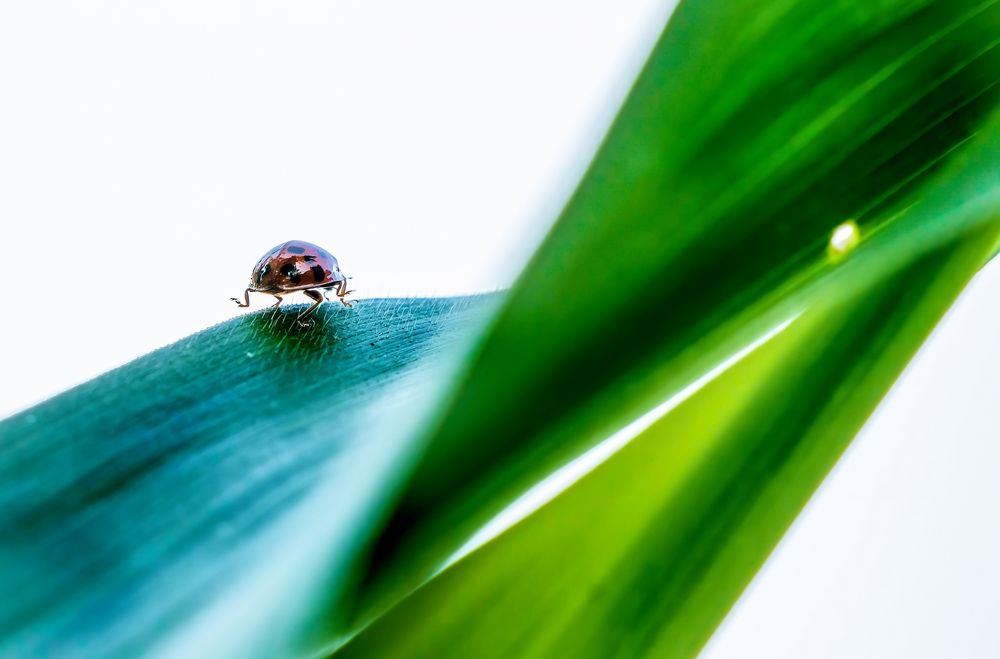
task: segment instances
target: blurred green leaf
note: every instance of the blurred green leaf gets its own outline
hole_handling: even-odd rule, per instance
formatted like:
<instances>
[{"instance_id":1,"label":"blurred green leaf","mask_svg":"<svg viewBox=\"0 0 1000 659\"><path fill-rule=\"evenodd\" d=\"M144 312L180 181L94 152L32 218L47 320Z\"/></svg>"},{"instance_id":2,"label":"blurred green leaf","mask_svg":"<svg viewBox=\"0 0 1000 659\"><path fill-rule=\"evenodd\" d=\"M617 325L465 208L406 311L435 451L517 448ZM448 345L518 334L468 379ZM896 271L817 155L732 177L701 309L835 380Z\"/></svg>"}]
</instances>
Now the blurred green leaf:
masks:
<instances>
[{"instance_id":1,"label":"blurred green leaf","mask_svg":"<svg viewBox=\"0 0 1000 659\"><path fill-rule=\"evenodd\" d=\"M660 405L636 434L609 438L610 448L599 447L597 460L541 499L552 499L506 532L450 559L444 569L335 653L335 657L476 658L612 657L694 657L839 455L956 294L983 261L1000 232L1000 212L994 224L948 246L922 255L886 278L822 299L777 326L704 378Z\"/></svg>"},{"instance_id":2,"label":"blurred green leaf","mask_svg":"<svg viewBox=\"0 0 1000 659\"><path fill-rule=\"evenodd\" d=\"M676 394L794 310L809 309L840 288L866 290L995 217L1000 163L990 152L974 167L967 163L970 141L988 125L1000 99L1000 7L995 2L870 0L746 2L682 1L574 196L473 351L387 530L378 538L354 622L364 626L426 580L479 529L541 479ZM843 269L826 253L831 232L848 219L857 220L864 240ZM722 611L739 590L717 595ZM978 176L941 176L950 169ZM811 490L797 492L796 510ZM942 306L958 289L942 292Z\"/></svg>"}]
</instances>

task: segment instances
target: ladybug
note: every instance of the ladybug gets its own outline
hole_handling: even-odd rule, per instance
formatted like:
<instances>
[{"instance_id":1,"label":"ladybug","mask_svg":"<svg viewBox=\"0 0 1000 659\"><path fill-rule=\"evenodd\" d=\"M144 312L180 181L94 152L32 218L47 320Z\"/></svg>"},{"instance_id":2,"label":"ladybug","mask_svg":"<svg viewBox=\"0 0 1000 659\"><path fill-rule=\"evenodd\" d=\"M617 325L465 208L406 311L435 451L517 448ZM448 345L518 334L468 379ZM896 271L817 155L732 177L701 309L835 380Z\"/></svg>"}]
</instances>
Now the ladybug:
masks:
<instances>
[{"instance_id":1,"label":"ladybug","mask_svg":"<svg viewBox=\"0 0 1000 659\"><path fill-rule=\"evenodd\" d=\"M352 291L347 290L347 278L341 273L337 259L327 251L316 245L305 241L291 240L270 249L257 263L252 271L249 286L245 291L243 301L238 298L231 298L240 307L249 307L249 292L267 293L276 297L278 301L272 308L280 307L285 294L301 291L315 302L296 317L302 327L308 324L302 320L326 300L325 294L334 288L341 303L349 308L352 304L343 298Z\"/></svg>"}]
</instances>

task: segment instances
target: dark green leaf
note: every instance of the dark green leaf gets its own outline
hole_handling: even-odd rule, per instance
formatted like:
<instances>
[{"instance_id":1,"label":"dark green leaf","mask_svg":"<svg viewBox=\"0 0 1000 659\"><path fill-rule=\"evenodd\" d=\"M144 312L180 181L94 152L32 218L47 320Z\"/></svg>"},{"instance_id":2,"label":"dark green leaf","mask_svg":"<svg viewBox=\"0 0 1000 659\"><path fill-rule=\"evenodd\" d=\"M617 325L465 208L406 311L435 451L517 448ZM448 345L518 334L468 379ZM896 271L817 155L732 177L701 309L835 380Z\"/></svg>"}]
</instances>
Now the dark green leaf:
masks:
<instances>
[{"instance_id":1,"label":"dark green leaf","mask_svg":"<svg viewBox=\"0 0 1000 659\"><path fill-rule=\"evenodd\" d=\"M868 288L829 297L777 326L714 372L714 378L667 400L637 435L614 441L620 448L543 507L492 541L461 556L334 654L338 657L460 658L631 657L685 658L695 656L743 588L956 293L984 259L999 231L996 226L923 256Z\"/></svg>"},{"instance_id":2,"label":"dark green leaf","mask_svg":"<svg viewBox=\"0 0 1000 659\"><path fill-rule=\"evenodd\" d=\"M985 177L941 178L944 171L966 168L970 140L987 126L1000 98L1000 4L967 0L867 0L748 2L701 0L681 3L573 198L472 354L389 527L377 545L357 619L362 625L431 576L474 532L544 476L589 449L685 387L794 308L809 308L840 286L862 290L995 216L998 159L982 154ZM854 266L840 274L826 251L831 231L850 218L859 222L863 239ZM937 184L936 199L915 208ZM881 233L894 239L866 246Z\"/></svg>"}]
</instances>

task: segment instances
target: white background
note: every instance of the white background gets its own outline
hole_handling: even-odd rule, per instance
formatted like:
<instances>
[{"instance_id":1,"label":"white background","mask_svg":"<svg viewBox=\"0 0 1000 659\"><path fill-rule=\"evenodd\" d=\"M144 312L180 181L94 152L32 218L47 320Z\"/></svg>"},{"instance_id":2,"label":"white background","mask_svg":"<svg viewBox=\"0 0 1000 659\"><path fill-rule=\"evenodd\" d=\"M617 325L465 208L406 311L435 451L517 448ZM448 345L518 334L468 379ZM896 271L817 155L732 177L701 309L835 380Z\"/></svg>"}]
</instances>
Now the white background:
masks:
<instances>
[{"instance_id":1,"label":"white background","mask_svg":"<svg viewBox=\"0 0 1000 659\"><path fill-rule=\"evenodd\" d=\"M571 189L674 4L671 0L508 2L166 2L52 2L21 0L0 3L0 240L7 286L0 328L0 419L118 364L238 313L228 298L242 292L254 261L269 247L292 237L317 242L337 255L360 297L414 294L436 295L497 289L510 283ZM981 275L863 432L704 653L710 659L757 657L994 657L1000 654L1000 524L994 503L1000 500L1000 450L996 442L1000 317L1000 269L993 265Z\"/></svg>"}]
</instances>

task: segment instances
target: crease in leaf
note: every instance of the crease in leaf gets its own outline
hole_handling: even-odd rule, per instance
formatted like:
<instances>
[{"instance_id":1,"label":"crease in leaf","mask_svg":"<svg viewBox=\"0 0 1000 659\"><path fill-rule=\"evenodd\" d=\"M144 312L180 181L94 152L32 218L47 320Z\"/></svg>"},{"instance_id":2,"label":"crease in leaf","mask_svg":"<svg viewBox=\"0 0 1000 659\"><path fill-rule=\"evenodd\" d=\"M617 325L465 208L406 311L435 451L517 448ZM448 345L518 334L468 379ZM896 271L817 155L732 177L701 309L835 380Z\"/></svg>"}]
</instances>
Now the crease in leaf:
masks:
<instances>
[{"instance_id":1,"label":"crease in leaf","mask_svg":"<svg viewBox=\"0 0 1000 659\"><path fill-rule=\"evenodd\" d=\"M668 399L556 471L526 492L482 527L439 568L439 573L508 529L537 510L595 469L664 416L744 358L787 328L799 314L795 314L772 328L692 382Z\"/></svg>"}]
</instances>

